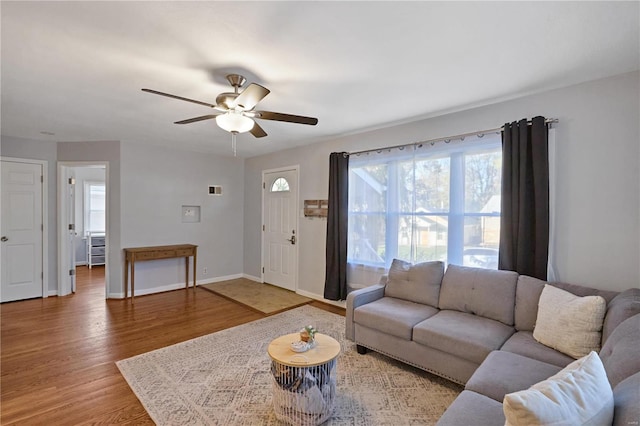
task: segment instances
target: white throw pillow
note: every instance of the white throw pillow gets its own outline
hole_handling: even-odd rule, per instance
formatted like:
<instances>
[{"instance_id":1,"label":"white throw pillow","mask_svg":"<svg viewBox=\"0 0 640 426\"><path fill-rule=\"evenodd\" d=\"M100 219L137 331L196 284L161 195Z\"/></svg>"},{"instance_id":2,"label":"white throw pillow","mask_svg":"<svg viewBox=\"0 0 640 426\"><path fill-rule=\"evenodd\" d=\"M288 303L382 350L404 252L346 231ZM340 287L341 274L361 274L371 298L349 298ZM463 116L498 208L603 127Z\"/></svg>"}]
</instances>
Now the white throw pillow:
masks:
<instances>
[{"instance_id":1,"label":"white throw pillow","mask_svg":"<svg viewBox=\"0 0 640 426\"><path fill-rule=\"evenodd\" d=\"M533 385L529 389L505 395L503 406L507 426L526 425L568 425L611 425L614 413L614 404L613 393L600 358L595 351L590 354L569 364L566 368L548 379Z\"/></svg>"},{"instance_id":2,"label":"white throw pillow","mask_svg":"<svg viewBox=\"0 0 640 426\"><path fill-rule=\"evenodd\" d=\"M580 297L556 287L546 284L539 299L537 318L533 333L533 337L539 342L577 359L586 355L593 351L599 351L601 343L601 334L606 308L606 301L600 296L588 296Z\"/></svg>"}]
</instances>

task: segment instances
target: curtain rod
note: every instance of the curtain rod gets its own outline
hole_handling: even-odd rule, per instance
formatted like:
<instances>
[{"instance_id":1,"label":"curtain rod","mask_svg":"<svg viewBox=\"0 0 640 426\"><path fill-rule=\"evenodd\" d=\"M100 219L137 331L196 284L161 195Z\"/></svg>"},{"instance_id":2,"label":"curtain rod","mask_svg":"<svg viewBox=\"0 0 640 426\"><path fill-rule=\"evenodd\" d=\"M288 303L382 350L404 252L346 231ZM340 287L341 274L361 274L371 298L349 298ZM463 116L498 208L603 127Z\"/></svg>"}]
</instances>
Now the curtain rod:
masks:
<instances>
[{"instance_id":1,"label":"curtain rod","mask_svg":"<svg viewBox=\"0 0 640 426\"><path fill-rule=\"evenodd\" d=\"M460 134L452 136L444 137L409 143L379 148L357 151L348 153L347 155L357 155L372 152L377 152L377 151L394 149L404 147L429 143L434 143L444 141L448 142L452 140L463 140L467 137L474 136L483 135L491 133L498 133L504 131L504 126L501 127L490 129ZM555 118L544 119L546 124L557 123L559 120ZM528 120L528 125L532 124L532 120Z\"/></svg>"}]
</instances>

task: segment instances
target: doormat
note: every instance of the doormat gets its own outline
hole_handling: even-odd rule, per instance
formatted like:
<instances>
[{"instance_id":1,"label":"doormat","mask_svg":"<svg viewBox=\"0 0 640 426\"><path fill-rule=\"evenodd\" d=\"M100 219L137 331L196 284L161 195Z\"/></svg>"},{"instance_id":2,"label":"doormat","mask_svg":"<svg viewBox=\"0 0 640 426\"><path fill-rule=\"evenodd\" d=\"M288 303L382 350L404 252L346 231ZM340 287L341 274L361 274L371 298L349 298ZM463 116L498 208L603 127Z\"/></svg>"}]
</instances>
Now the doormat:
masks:
<instances>
[{"instance_id":1,"label":"doormat","mask_svg":"<svg viewBox=\"0 0 640 426\"><path fill-rule=\"evenodd\" d=\"M260 283L244 278L237 279L202 285L198 286L264 314L271 315L310 303L312 299L299 295L294 292L287 290L265 283Z\"/></svg>"}]
</instances>

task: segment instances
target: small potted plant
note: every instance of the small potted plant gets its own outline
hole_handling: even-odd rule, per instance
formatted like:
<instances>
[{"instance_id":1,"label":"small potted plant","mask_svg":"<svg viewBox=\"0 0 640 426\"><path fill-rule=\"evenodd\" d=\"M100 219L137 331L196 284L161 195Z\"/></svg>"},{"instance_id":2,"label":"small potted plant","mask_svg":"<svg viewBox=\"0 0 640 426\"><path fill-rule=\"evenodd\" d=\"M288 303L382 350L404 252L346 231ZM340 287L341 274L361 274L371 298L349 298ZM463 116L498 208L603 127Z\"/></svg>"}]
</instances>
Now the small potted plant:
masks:
<instances>
[{"instance_id":1,"label":"small potted plant","mask_svg":"<svg viewBox=\"0 0 640 426\"><path fill-rule=\"evenodd\" d=\"M307 342L308 344L312 345L314 342L315 335L317 331L312 325L308 325L303 328L300 332L300 337L301 341Z\"/></svg>"}]
</instances>

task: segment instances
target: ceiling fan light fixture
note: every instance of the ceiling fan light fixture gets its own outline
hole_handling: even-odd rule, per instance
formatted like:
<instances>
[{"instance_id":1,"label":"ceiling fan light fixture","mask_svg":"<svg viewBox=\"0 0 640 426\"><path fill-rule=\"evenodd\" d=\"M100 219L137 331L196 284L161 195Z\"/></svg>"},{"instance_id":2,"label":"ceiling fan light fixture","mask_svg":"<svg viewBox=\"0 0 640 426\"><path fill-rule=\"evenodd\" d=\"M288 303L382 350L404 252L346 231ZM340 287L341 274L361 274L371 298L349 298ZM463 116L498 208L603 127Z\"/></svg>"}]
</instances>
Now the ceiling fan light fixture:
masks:
<instances>
[{"instance_id":1,"label":"ceiling fan light fixture","mask_svg":"<svg viewBox=\"0 0 640 426\"><path fill-rule=\"evenodd\" d=\"M227 112L227 113L219 115L215 118L217 125L226 131L231 132L240 133L244 133L250 131L254 125L254 121L250 118L246 117L240 113L232 112Z\"/></svg>"}]
</instances>

